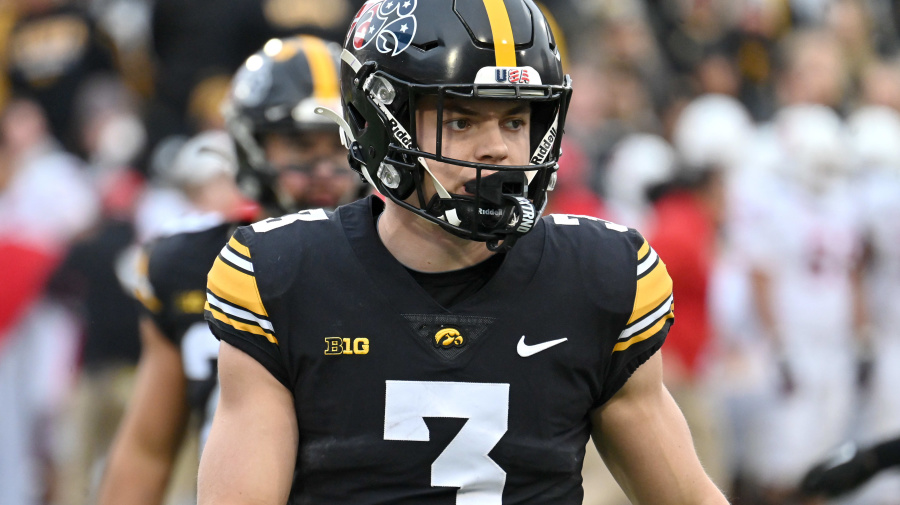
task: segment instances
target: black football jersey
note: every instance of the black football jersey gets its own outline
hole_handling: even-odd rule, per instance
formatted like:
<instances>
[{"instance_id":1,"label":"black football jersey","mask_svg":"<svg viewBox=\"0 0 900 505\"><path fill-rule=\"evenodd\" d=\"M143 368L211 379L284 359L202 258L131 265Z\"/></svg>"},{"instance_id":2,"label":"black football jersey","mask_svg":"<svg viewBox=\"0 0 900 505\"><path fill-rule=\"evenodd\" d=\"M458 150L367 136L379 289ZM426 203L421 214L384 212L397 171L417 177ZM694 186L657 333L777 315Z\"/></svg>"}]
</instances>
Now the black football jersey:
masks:
<instances>
[{"instance_id":1,"label":"black football jersey","mask_svg":"<svg viewBox=\"0 0 900 505\"><path fill-rule=\"evenodd\" d=\"M672 284L663 263L638 232L592 217L549 215L510 250L496 274L480 290L449 309L435 302L381 243L374 223L384 204L374 196L329 212L313 209L239 228L215 261L208 278L206 316L215 335L253 356L293 393L300 433L296 477L290 503L331 504L581 504L581 466L591 429L590 414L617 392L636 368L660 348L673 318Z\"/></svg>"},{"instance_id":2,"label":"black football jersey","mask_svg":"<svg viewBox=\"0 0 900 505\"><path fill-rule=\"evenodd\" d=\"M201 442L205 437L216 401L218 342L211 334L204 318L204 308L206 297L206 280L209 269L236 226L217 219L201 219L185 223L186 230L159 238L146 247L140 270L143 274L137 294L145 312L153 319L163 334L180 350L184 372L188 382L188 400L190 407L198 413L202 422Z\"/></svg>"}]
</instances>

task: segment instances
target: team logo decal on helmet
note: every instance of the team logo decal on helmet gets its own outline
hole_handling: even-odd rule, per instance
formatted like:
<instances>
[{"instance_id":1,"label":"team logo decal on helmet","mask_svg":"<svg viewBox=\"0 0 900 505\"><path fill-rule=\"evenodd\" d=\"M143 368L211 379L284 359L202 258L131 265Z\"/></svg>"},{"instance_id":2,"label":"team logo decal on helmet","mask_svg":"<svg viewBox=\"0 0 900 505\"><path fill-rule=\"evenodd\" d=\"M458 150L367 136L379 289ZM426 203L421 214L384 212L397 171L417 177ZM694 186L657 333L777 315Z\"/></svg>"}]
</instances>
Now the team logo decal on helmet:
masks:
<instances>
[{"instance_id":1,"label":"team logo decal on helmet","mask_svg":"<svg viewBox=\"0 0 900 505\"><path fill-rule=\"evenodd\" d=\"M353 47L358 50L365 47L375 40L376 49L380 52L394 56L405 51L410 45L415 35L417 26L417 18L413 15L417 5L417 0L370 0L361 9L352 22L347 38L352 37Z\"/></svg>"}]
</instances>

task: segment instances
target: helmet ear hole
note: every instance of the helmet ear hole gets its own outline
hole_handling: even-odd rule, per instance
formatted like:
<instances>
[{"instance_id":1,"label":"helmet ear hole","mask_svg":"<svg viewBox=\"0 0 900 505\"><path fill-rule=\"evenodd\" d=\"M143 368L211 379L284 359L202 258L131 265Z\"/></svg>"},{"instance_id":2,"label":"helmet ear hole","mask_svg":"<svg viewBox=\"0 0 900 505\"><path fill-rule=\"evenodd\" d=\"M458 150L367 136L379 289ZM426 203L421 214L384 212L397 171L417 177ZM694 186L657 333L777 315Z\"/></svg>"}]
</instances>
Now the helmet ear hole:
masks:
<instances>
[{"instance_id":1,"label":"helmet ear hole","mask_svg":"<svg viewBox=\"0 0 900 505\"><path fill-rule=\"evenodd\" d=\"M401 177L400 182L395 191L397 198L404 200L410 197L416 189L415 178L409 170L405 169L399 170Z\"/></svg>"},{"instance_id":2,"label":"helmet ear hole","mask_svg":"<svg viewBox=\"0 0 900 505\"><path fill-rule=\"evenodd\" d=\"M366 130L367 123L363 115L353 103L347 103L345 106L347 120L355 130L354 134L357 138Z\"/></svg>"}]
</instances>

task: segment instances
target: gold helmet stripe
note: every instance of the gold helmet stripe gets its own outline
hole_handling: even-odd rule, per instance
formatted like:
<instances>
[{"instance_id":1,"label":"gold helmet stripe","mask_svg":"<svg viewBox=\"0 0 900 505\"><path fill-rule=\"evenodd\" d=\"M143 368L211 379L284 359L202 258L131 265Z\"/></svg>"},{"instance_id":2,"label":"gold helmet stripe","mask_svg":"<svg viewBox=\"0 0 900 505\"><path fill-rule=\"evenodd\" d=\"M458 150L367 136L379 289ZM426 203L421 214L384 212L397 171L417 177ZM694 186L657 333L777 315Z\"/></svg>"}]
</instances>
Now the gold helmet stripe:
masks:
<instances>
[{"instance_id":1,"label":"gold helmet stripe","mask_svg":"<svg viewBox=\"0 0 900 505\"><path fill-rule=\"evenodd\" d=\"M496 66L501 67L513 67L517 66L515 51L515 43L511 24L507 10L503 0L483 0L488 16L491 28L493 38L496 61Z\"/></svg>"},{"instance_id":2,"label":"gold helmet stripe","mask_svg":"<svg viewBox=\"0 0 900 505\"><path fill-rule=\"evenodd\" d=\"M298 37L303 41L303 50L309 63L314 86L313 93L315 99L320 102L339 99L339 91L338 72L335 63L335 58L321 39L306 35Z\"/></svg>"}]
</instances>

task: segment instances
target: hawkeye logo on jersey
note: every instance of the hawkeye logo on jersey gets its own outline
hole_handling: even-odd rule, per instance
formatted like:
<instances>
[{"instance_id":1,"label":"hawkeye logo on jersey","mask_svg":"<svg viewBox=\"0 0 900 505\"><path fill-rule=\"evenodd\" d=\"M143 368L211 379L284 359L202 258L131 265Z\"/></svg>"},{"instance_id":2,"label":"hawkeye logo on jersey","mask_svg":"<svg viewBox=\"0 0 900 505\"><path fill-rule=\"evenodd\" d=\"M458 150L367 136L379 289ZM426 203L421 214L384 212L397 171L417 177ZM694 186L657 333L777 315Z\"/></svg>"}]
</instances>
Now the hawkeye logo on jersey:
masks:
<instances>
[{"instance_id":1,"label":"hawkeye logo on jersey","mask_svg":"<svg viewBox=\"0 0 900 505\"><path fill-rule=\"evenodd\" d=\"M457 329L451 328L443 328L436 333L434 337L434 344L436 348L442 349L446 349L463 346L465 343L465 339Z\"/></svg>"},{"instance_id":2,"label":"hawkeye logo on jersey","mask_svg":"<svg viewBox=\"0 0 900 505\"><path fill-rule=\"evenodd\" d=\"M537 70L529 66L524 66L520 67L483 67L476 73L475 84L519 84L542 85L541 77Z\"/></svg>"},{"instance_id":3,"label":"hawkeye logo on jersey","mask_svg":"<svg viewBox=\"0 0 900 505\"><path fill-rule=\"evenodd\" d=\"M349 338L331 337L325 339L326 347L324 353L326 355L363 355L368 354L370 346L368 338L357 338L353 339Z\"/></svg>"}]
</instances>

